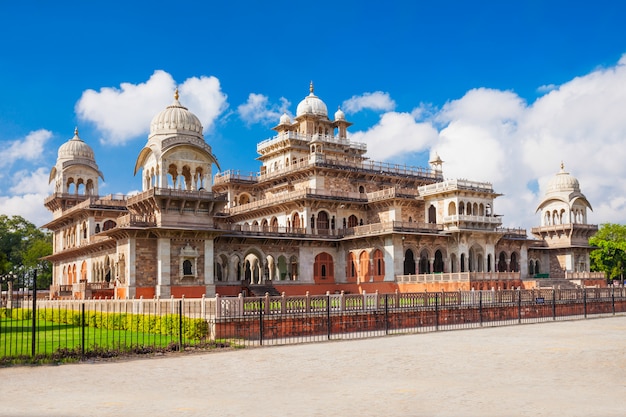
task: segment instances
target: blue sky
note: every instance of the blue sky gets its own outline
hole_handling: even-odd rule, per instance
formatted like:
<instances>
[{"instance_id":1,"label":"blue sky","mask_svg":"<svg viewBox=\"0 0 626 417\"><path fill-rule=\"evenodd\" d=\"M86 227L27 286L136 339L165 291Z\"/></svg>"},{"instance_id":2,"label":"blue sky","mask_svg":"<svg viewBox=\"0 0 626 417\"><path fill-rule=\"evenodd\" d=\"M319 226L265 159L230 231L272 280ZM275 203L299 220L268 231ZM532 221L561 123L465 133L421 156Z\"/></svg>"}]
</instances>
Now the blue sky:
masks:
<instances>
[{"instance_id":1,"label":"blue sky","mask_svg":"<svg viewBox=\"0 0 626 417\"><path fill-rule=\"evenodd\" d=\"M494 207L506 226L530 228L540 222L535 210L549 180L564 161L566 170L577 177L594 210L589 221L626 223L626 116L626 32L624 3L612 1L440 1L196 2L42 1L0 2L0 203L0 214L19 214L40 226L52 218L42 204L51 191L47 180L59 146L73 136L74 127L93 149L106 181L100 184L100 194L133 192L141 188L140 178L133 176L134 161L147 140L150 118L171 103L176 85L181 90L180 102L201 118L206 137L223 170L259 171L255 143L270 137L281 113L294 114L297 105L307 94L311 79L316 93L327 105L331 116L339 106L346 112L352 140L367 143L370 159L426 167L430 153L436 151L444 161L444 176L491 182L501 194Z\"/></svg>"}]
</instances>

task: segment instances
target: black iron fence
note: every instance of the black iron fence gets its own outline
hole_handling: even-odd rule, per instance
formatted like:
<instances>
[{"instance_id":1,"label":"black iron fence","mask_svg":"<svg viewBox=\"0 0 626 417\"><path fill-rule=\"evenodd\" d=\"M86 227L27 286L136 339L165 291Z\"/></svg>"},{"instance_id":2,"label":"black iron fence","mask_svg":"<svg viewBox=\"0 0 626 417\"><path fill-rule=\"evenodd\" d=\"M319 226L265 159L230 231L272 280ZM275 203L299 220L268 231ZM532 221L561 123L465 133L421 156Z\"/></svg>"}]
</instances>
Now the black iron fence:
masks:
<instances>
[{"instance_id":1,"label":"black iron fence","mask_svg":"<svg viewBox=\"0 0 626 417\"><path fill-rule=\"evenodd\" d=\"M383 336L391 334L416 333L607 316L626 313L626 290L622 287L567 290L526 290L472 291L376 294L330 294L314 296L280 297L224 297L193 299L80 300L58 301L24 299L8 308L0 308L0 358L5 364L20 358L49 358L61 360L66 357L83 358L88 357L218 347L236 347L270 345Z\"/></svg>"}]
</instances>

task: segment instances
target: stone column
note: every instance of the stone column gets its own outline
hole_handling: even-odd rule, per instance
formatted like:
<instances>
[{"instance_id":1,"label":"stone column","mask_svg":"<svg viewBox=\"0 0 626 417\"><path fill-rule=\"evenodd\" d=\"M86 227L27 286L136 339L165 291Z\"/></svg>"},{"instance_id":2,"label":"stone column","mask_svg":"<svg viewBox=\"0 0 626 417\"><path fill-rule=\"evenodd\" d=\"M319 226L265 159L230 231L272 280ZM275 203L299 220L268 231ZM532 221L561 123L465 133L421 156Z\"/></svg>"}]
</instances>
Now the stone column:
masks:
<instances>
[{"instance_id":1,"label":"stone column","mask_svg":"<svg viewBox=\"0 0 626 417\"><path fill-rule=\"evenodd\" d=\"M207 297L213 297L215 293L214 258L214 241L211 237L211 239L206 239L204 243L204 277L205 293ZM224 277L224 271L222 271L223 279L227 280L227 277Z\"/></svg>"},{"instance_id":2,"label":"stone column","mask_svg":"<svg viewBox=\"0 0 626 417\"><path fill-rule=\"evenodd\" d=\"M157 244L157 255L158 259L157 264L157 277L156 296L160 298L169 298L171 295L171 270L170 261L171 243L169 238L159 238Z\"/></svg>"}]
</instances>

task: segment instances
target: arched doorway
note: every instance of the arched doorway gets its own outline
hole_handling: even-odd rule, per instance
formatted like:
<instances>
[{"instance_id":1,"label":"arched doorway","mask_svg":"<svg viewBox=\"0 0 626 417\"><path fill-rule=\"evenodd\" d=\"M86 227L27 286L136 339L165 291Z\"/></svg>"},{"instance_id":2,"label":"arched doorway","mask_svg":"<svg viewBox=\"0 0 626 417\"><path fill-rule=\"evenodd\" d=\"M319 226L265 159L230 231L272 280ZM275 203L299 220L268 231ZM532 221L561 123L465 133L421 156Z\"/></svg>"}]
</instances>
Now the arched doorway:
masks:
<instances>
[{"instance_id":1,"label":"arched doorway","mask_svg":"<svg viewBox=\"0 0 626 417\"><path fill-rule=\"evenodd\" d=\"M441 250L436 250L435 255L433 266L433 272L436 273L443 273L444 271L444 267L443 256Z\"/></svg>"},{"instance_id":2,"label":"arched doorway","mask_svg":"<svg viewBox=\"0 0 626 417\"><path fill-rule=\"evenodd\" d=\"M404 266L404 275L414 275L416 271L416 268L414 254L412 250L411 249L407 249L405 253Z\"/></svg>"}]
</instances>

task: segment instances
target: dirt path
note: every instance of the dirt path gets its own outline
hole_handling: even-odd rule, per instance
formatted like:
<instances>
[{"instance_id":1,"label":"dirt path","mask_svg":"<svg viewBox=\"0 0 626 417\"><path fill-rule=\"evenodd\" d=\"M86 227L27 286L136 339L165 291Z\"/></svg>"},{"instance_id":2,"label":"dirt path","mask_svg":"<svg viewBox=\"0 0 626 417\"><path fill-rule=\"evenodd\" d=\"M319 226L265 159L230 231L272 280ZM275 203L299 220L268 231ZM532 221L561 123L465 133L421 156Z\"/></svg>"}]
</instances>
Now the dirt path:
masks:
<instances>
[{"instance_id":1,"label":"dirt path","mask_svg":"<svg viewBox=\"0 0 626 417\"><path fill-rule=\"evenodd\" d=\"M1 416L339 416L600 416L626 416L626 316L608 318L388 337L371 339L237 350L222 352L114 362L0 369L2 384Z\"/></svg>"}]
</instances>

